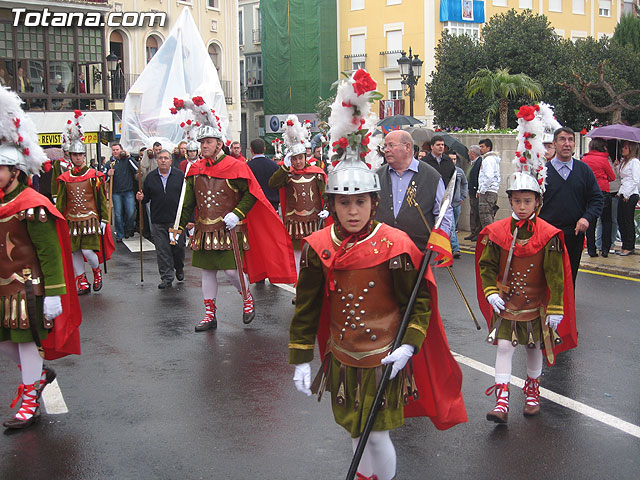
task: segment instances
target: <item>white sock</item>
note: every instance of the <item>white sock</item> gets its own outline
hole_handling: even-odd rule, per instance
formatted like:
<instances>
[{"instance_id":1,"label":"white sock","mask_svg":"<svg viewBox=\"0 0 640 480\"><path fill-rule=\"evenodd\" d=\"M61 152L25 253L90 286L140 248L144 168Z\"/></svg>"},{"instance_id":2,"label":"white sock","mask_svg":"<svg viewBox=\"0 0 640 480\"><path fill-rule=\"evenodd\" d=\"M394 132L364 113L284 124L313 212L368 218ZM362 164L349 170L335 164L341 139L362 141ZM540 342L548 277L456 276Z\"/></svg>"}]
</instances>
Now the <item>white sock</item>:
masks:
<instances>
[{"instance_id":1,"label":"white sock","mask_svg":"<svg viewBox=\"0 0 640 480\"><path fill-rule=\"evenodd\" d=\"M17 364L20 364L20 359L18 347L18 344L12 342L11 340L0 342L0 352L4 355L9 358Z\"/></svg>"},{"instance_id":2,"label":"white sock","mask_svg":"<svg viewBox=\"0 0 640 480\"><path fill-rule=\"evenodd\" d=\"M294 250L295 265L296 267L297 277L299 277L300 271L301 251L302 250Z\"/></svg>"},{"instance_id":3,"label":"white sock","mask_svg":"<svg viewBox=\"0 0 640 480\"><path fill-rule=\"evenodd\" d=\"M27 343L19 343L18 346L22 377L22 383L26 385L30 385L37 381L41 378L43 364L43 360L34 341Z\"/></svg>"},{"instance_id":4,"label":"white sock","mask_svg":"<svg viewBox=\"0 0 640 480\"><path fill-rule=\"evenodd\" d=\"M542 369L543 357L542 353L540 349L540 342L536 342L536 347L532 349L528 348L526 349L527 353L527 375L533 379L537 379L541 375Z\"/></svg>"},{"instance_id":5,"label":"white sock","mask_svg":"<svg viewBox=\"0 0 640 480\"><path fill-rule=\"evenodd\" d=\"M204 299L212 299L217 298L218 289L217 274L217 270L210 270L202 269L202 290Z\"/></svg>"},{"instance_id":6,"label":"white sock","mask_svg":"<svg viewBox=\"0 0 640 480\"><path fill-rule=\"evenodd\" d=\"M226 270L224 271L228 279L233 286L241 293L241 287L238 272L235 268L234 270ZM248 290L249 283L247 276L243 273L245 284Z\"/></svg>"},{"instance_id":7,"label":"white sock","mask_svg":"<svg viewBox=\"0 0 640 480\"><path fill-rule=\"evenodd\" d=\"M72 252L72 257L74 272L74 274L76 277L85 273L85 269L83 253L81 249Z\"/></svg>"},{"instance_id":8,"label":"white sock","mask_svg":"<svg viewBox=\"0 0 640 480\"><path fill-rule=\"evenodd\" d=\"M94 269L98 268L99 264L99 260L97 254L92 250L86 249L82 249L82 253L90 265L92 269Z\"/></svg>"},{"instance_id":9,"label":"white sock","mask_svg":"<svg viewBox=\"0 0 640 480\"><path fill-rule=\"evenodd\" d=\"M515 348L508 339L498 339L495 368L495 384L509 384L512 370L512 359Z\"/></svg>"},{"instance_id":10,"label":"white sock","mask_svg":"<svg viewBox=\"0 0 640 480\"><path fill-rule=\"evenodd\" d=\"M372 431L369 436L358 470L359 473L369 477L375 474L379 480L390 480L394 478L396 471L396 451L390 438L389 431ZM353 439L353 446L355 452L359 439Z\"/></svg>"}]
</instances>

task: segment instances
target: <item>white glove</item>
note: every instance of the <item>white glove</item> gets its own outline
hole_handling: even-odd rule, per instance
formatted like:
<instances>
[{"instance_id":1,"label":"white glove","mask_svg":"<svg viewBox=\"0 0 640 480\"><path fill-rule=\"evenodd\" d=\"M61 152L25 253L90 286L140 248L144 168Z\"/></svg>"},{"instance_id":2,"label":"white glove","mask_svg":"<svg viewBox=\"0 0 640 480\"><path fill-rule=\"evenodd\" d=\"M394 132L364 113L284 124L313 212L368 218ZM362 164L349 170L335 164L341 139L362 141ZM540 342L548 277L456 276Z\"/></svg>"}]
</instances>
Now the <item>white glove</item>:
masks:
<instances>
[{"instance_id":1,"label":"white glove","mask_svg":"<svg viewBox=\"0 0 640 480\"><path fill-rule=\"evenodd\" d=\"M178 240L180 236L180 233L174 233L173 231L169 231L169 238L171 243L177 243Z\"/></svg>"},{"instance_id":2,"label":"white glove","mask_svg":"<svg viewBox=\"0 0 640 480\"><path fill-rule=\"evenodd\" d=\"M223 219L227 229L230 230L237 226L238 222L239 222L239 218L235 213L231 212L228 212Z\"/></svg>"},{"instance_id":3,"label":"white glove","mask_svg":"<svg viewBox=\"0 0 640 480\"><path fill-rule=\"evenodd\" d=\"M497 293L493 293L487 297L487 302L491 305L495 312L496 313L501 313L499 312L505 309L505 303L503 299Z\"/></svg>"},{"instance_id":4,"label":"white glove","mask_svg":"<svg viewBox=\"0 0 640 480\"><path fill-rule=\"evenodd\" d=\"M382 364L386 364L393 363L392 370L391 374L389 378L390 380L396 377L397 373L403 369L406 365L409 359L413 356L414 352L414 346L407 344L403 344L380 361Z\"/></svg>"},{"instance_id":5,"label":"white glove","mask_svg":"<svg viewBox=\"0 0 640 480\"><path fill-rule=\"evenodd\" d=\"M196 227L192 227L192 228L188 230L188 232L189 236L193 236L193 235L195 228Z\"/></svg>"},{"instance_id":6,"label":"white glove","mask_svg":"<svg viewBox=\"0 0 640 480\"><path fill-rule=\"evenodd\" d=\"M545 323L555 331L563 319L563 315L547 315L546 317L546 321Z\"/></svg>"},{"instance_id":7,"label":"white glove","mask_svg":"<svg viewBox=\"0 0 640 480\"><path fill-rule=\"evenodd\" d=\"M330 215L328 210L324 209L318 213L318 217L321 219L325 219Z\"/></svg>"},{"instance_id":8,"label":"white glove","mask_svg":"<svg viewBox=\"0 0 640 480\"><path fill-rule=\"evenodd\" d=\"M309 396L313 395L310 389L311 381L311 368L309 362L295 365L295 371L293 379L296 387L298 391Z\"/></svg>"},{"instance_id":9,"label":"white glove","mask_svg":"<svg viewBox=\"0 0 640 480\"><path fill-rule=\"evenodd\" d=\"M102 221L100 223L100 229L103 236L105 234L106 226L107 226L106 222Z\"/></svg>"},{"instance_id":10,"label":"white glove","mask_svg":"<svg viewBox=\"0 0 640 480\"><path fill-rule=\"evenodd\" d=\"M45 296L43 306L43 311L44 315L47 320L52 320L59 316L62 312L61 297L59 296Z\"/></svg>"},{"instance_id":11,"label":"white glove","mask_svg":"<svg viewBox=\"0 0 640 480\"><path fill-rule=\"evenodd\" d=\"M284 166L287 167L291 167L291 155L289 152L285 157L283 163Z\"/></svg>"}]
</instances>

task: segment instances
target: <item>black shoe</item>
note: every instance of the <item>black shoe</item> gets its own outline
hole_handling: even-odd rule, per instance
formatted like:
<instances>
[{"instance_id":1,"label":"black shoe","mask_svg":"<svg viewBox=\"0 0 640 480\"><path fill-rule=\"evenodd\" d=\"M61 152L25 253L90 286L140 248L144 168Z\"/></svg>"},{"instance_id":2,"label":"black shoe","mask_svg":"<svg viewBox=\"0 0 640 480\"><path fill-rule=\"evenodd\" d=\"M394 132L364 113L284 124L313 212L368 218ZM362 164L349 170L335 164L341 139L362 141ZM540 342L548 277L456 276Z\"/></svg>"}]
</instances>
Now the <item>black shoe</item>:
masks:
<instances>
[{"instance_id":1,"label":"black shoe","mask_svg":"<svg viewBox=\"0 0 640 480\"><path fill-rule=\"evenodd\" d=\"M588 252L588 255L593 258L596 257L598 257L598 253L594 251L595 252Z\"/></svg>"},{"instance_id":2,"label":"black shoe","mask_svg":"<svg viewBox=\"0 0 640 480\"><path fill-rule=\"evenodd\" d=\"M454 252L453 254L453 258L455 259L459 259L461 256L460 252L458 251L459 252Z\"/></svg>"},{"instance_id":3,"label":"black shoe","mask_svg":"<svg viewBox=\"0 0 640 480\"><path fill-rule=\"evenodd\" d=\"M175 273L176 279L176 280L181 282L182 281L184 280L184 271L182 270L176 270L176 275Z\"/></svg>"},{"instance_id":4,"label":"black shoe","mask_svg":"<svg viewBox=\"0 0 640 480\"><path fill-rule=\"evenodd\" d=\"M159 284L158 285L158 289L172 288L172 282L170 281L163 281Z\"/></svg>"},{"instance_id":5,"label":"black shoe","mask_svg":"<svg viewBox=\"0 0 640 480\"><path fill-rule=\"evenodd\" d=\"M601 252L601 256L604 258L608 258L608 252L602 251Z\"/></svg>"},{"instance_id":6,"label":"black shoe","mask_svg":"<svg viewBox=\"0 0 640 480\"><path fill-rule=\"evenodd\" d=\"M472 240L474 239L474 235L472 234L469 235L463 238L466 240Z\"/></svg>"},{"instance_id":7,"label":"black shoe","mask_svg":"<svg viewBox=\"0 0 640 480\"><path fill-rule=\"evenodd\" d=\"M116 243L123 243L123 238L116 238Z\"/></svg>"},{"instance_id":8,"label":"black shoe","mask_svg":"<svg viewBox=\"0 0 640 480\"><path fill-rule=\"evenodd\" d=\"M196 332L200 332L205 331L209 329L213 329L217 328L217 321L214 315L214 319L208 322L206 318L201 321L195 326L195 330Z\"/></svg>"}]
</instances>

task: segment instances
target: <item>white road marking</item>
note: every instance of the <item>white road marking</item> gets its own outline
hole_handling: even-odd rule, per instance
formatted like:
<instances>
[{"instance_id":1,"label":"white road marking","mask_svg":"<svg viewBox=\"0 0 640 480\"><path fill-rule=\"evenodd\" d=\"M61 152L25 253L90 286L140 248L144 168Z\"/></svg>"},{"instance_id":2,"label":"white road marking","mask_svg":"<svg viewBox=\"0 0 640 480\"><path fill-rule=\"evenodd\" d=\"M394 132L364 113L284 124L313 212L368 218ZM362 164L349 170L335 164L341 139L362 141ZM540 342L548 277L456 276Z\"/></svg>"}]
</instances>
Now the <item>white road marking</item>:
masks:
<instances>
[{"instance_id":1,"label":"white road marking","mask_svg":"<svg viewBox=\"0 0 640 480\"><path fill-rule=\"evenodd\" d=\"M610 426L640 439L640 426L638 426L578 401L554 392L540 386L540 391L541 397L545 398L564 407ZM496 372L493 367L452 351L452 354L459 363L494 377ZM515 386L521 388L524 386L524 380L513 375L510 382ZM295 289L289 285L283 284L273 284L289 292L295 293Z\"/></svg>"},{"instance_id":2,"label":"white road marking","mask_svg":"<svg viewBox=\"0 0 640 480\"><path fill-rule=\"evenodd\" d=\"M134 236L127 239L123 239L124 244L132 253L136 253L140 252L140 241L138 233L134 233ZM142 248L143 252L146 251L154 251L155 247L153 243L143 237L142 242Z\"/></svg>"},{"instance_id":3,"label":"white road marking","mask_svg":"<svg viewBox=\"0 0 640 480\"><path fill-rule=\"evenodd\" d=\"M42 393L42 399L45 409L48 414L63 414L69 411L65 402L58 384L57 380L56 378L53 382L45 387Z\"/></svg>"}]
</instances>

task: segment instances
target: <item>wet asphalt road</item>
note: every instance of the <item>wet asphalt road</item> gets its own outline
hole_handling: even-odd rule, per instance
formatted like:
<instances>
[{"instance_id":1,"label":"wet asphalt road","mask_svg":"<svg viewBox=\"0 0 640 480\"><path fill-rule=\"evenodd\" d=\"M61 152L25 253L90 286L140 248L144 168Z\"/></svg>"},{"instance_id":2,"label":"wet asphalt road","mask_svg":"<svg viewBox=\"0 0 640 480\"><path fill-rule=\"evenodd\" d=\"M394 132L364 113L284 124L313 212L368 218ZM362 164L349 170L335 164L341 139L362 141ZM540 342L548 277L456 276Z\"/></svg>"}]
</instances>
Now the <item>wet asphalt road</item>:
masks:
<instances>
[{"instance_id":1,"label":"wet asphalt road","mask_svg":"<svg viewBox=\"0 0 640 480\"><path fill-rule=\"evenodd\" d=\"M145 252L145 283L139 284L138 257L119 244L101 292L80 299L85 317L81 328L83 355L53 362L69 413L58 415L43 413L40 423L28 430L0 435L0 479L254 479L344 479L351 456L351 443L346 433L333 422L328 397L320 403L297 393L291 380L293 368L287 364L288 325L293 309L290 292L269 284L252 286L258 314L251 326L241 324L241 298L223 278L218 302L218 330L197 334L192 328L203 315L199 270L187 267L185 282L165 291L157 290L158 277L154 252ZM594 478L634 479L640 477L640 439L543 398L541 416L527 419L521 415L524 395L514 387L509 424L499 428L483 418L493 404L483 391L492 384L491 376L463 365L463 390L470 422L440 433L427 419L409 419L404 427L391 433L398 453L398 479L454 478L458 479L539 478L589 479ZM581 273L577 290L580 347L561 356L554 367L544 370L542 386L636 425L640 425L640 383L638 375L638 339L640 335L638 283ZM487 329L477 333L446 271L437 271L441 311L452 350L493 367L495 348L483 342ZM20 377L17 368L0 357L0 418L12 415L7 405ZM465 253L454 269L477 315L472 256ZM513 375L525 376L524 351L515 352Z\"/></svg>"}]
</instances>

